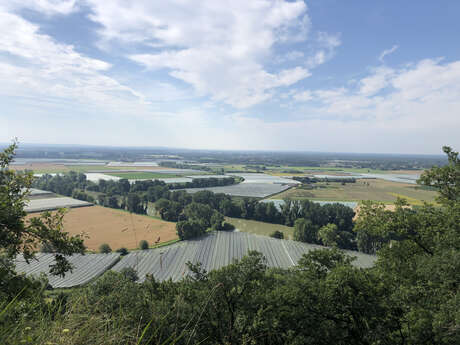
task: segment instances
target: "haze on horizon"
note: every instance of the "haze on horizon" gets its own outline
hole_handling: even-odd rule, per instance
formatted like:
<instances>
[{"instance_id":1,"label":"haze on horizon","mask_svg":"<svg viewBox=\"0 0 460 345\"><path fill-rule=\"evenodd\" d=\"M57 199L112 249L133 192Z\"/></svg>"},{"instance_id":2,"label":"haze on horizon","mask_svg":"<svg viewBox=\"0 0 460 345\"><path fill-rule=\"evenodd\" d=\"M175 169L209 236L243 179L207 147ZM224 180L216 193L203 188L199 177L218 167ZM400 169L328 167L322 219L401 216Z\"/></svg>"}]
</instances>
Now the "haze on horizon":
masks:
<instances>
[{"instance_id":1,"label":"haze on horizon","mask_svg":"<svg viewBox=\"0 0 460 345\"><path fill-rule=\"evenodd\" d=\"M182 1L160 2L137 0L129 6L122 0L104 2L93 0L0 0L0 30L5 34L0 36L0 142L8 142L15 136L23 143L163 147L202 149L440 154L443 144L458 150L460 146L460 50L458 42L460 2L450 1L440 4L432 1L402 2L392 0L378 3L366 1L347 2L334 0Z\"/></svg>"}]
</instances>

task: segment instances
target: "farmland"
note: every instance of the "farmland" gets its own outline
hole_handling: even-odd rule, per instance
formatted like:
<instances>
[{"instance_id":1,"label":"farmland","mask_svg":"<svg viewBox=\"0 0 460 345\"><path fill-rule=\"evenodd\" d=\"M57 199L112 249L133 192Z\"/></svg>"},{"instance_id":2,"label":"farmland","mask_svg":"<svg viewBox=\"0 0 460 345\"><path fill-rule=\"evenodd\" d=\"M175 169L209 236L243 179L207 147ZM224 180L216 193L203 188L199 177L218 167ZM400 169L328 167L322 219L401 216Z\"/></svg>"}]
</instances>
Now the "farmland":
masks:
<instances>
[{"instance_id":1,"label":"farmland","mask_svg":"<svg viewBox=\"0 0 460 345\"><path fill-rule=\"evenodd\" d=\"M68 197L48 197L48 193L37 197L43 197L45 198L35 199L33 198L29 201L27 203L24 210L29 213L47 211L51 210L55 210L59 208L74 208L79 207L92 206L92 203L75 199ZM54 196L53 194L50 195Z\"/></svg>"},{"instance_id":2,"label":"farmland","mask_svg":"<svg viewBox=\"0 0 460 345\"><path fill-rule=\"evenodd\" d=\"M127 172L105 173L105 175L113 176L126 179L151 179L168 178L181 177L184 175L180 174L174 174L149 172L139 171L137 172Z\"/></svg>"},{"instance_id":3,"label":"farmland","mask_svg":"<svg viewBox=\"0 0 460 345\"><path fill-rule=\"evenodd\" d=\"M262 197L260 198L266 197L270 195L279 193L291 187L285 185L270 183L241 183L235 185L216 187L194 188L185 189L187 192L194 193L201 190L207 190L211 191L215 193L223 193L234 196Z\"/></svg>"},{"instance_id":4,"label":"farmland","mask_svg":"<svg viewBox=\"0 0 460 345\"><path fill-rule=\"evenodd\" d=\"M325 248L321 246L286 240L281 240L240 232L233 232L217 231L195 240L183 241L166 247L144 251L133 252L124 257L114 266L113 270L120 271L127 267L132 267L137 271L140 281L144 280L146 274L152 274L156 280L162 281L170 279L176 282L190 273L186 264L189 261L193 263L201 263L204 270L209 271L220 268L231 263L236 259L240 259L251 250L260 251L265 257L269 267L289 268L295 265L303 254L313 249ZM357 252L349 251L344 252L357 258L355 265L362 267L371 267L376 257Z\"/></svg>"},{"instance_id":5,"label":"farmland","mask_svg":"<svg viewBox=\"0 0 460 345\"><path fill-rule=\"evenodd\" d=\"M129 249L137 248L140 240L146 240L151 244L159 238L160 242L166 242L177 238L175 224L143 215L132 214L121 210L107 208L99 206L70 209L64 218L64 229L72 235L79 234L83 232L89 237L85 239L85 246L91 250L97 250L102 243L108 243L113 250L121 247L125 247Z\"/></svg>"},{"instance_id":6,"label":"farmland","mask_svg":"<svg viewBox=\"0 0 460 345\"><path fill-rule=\"evenodd\" d=\"M239 231L244 232L260 235L268 236L275 231L281 231L284 235L284 239L293 239L293 227L289 227L284 225L268 223L259 221L236 218L226 217L226 221L234 225Z\"/></svg>"},{"instance_id":7,"label":"farmland","mask_svg":"<svg viewBox=\"0 0 460 345\"><path fill-rule=\"evenodd\" d=\"M49 273L49 265L54 264L54 254L38 253L36 258L28 263L20 256L15 259L14 263L16 267L16 271L19 272L37 276L44 274L47 276L49 283L53 288L66 288L80 286L89 282L101 275L116 263L119 259L119 254L115 253L107 254L76 254L67 257L69 262L73 267L72 272L67 272L64 277L53 275Z\"/></svg>"},{"instance_id":8,"label":"farmland","mask_svg":"<svg viewBox=\"0 0 460 345\"><path fill-rule=\"evenodd\" d=\"M190 273L186 263L189 262L202 264L202 268L208 271L218 269L231 263L235 260L239 260L251 250L260 251L266 259L269 267L288 268L296 265L302 255L313 249L325 248L317 245L287 240L281 240L240 232L212 232L198 239L178 242L170 245L153 249L140 251L134 251L123 257L119 257L119 253L101 254L76 254L66 257L74 268L72 272L68 272L64 277L48 274L49 265L54 263L54 254L38 253L36 258L28 263L19 255L14 262L17 272L38 276L42 273L46 274L50 284L54 288L66 288L80 286L92 281L111 268L115 271L120 271L125 268L130 267L136 270L140 282L144 281L146 274L152 274L158 282L170 279L177 281L182 279ZM355 265L359 267L371 267L375 260L375 256L352 251L343 252L356 258Z\"/></svg>"},{"instance_id":9,"label":"farmland","mask_svg":"<svg viewBox=\"0 0 460 345\"><path fill-rule=\"evenodd\" d=\"M317 183L318 188L310 189L305 189L301 187L296 187L271 197L274 199L282 199L286 198L295 199L303 199L341 201L355 201L370 200L388 203L393 203L398 197L403 197L408 199L409 203L416 205L421 204L423 199L428 202L433 202L437 194L433 191L423 189L416 185L382 180L380 179L359 180L355 183L348 183L344 185L337 182L321 183Z\"/></svg>"}]
</instances>

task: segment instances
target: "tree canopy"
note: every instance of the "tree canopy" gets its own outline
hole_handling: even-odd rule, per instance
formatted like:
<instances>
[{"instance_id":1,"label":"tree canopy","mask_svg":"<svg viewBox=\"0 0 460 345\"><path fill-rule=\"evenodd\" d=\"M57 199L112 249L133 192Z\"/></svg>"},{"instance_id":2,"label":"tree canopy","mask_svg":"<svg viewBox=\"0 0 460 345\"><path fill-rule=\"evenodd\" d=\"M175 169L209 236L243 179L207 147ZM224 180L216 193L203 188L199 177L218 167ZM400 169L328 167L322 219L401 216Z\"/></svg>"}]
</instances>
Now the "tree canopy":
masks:
<instances>
[{"instance_id":1,"label":"tree canopy","mask_svg":"<svg viewBox=\"0 0 460 345\"><path fill-rule=\"evenodd\" d=\"M50 268L50 272L57 275L62 275L71 268L65 256L74 253L84 253L83 240L81 236L71 236L63 230L63 217L66 211L60 210L54 213L46 212L42 213L40 217L33 217L26 221L26 213L24 209L27 203L33 176L31 172L18 172L9 168L10 163L14 160L17 143L15 142L0 153L0 252L6 260L10 260L21 254L27 262L32 259L39 248L43 245L54 249L56 262ZM9 269L9 275L16 275L13 271ZM5 270L8 266L2 265L0 269Z\"/></svg>"}]
</instances>

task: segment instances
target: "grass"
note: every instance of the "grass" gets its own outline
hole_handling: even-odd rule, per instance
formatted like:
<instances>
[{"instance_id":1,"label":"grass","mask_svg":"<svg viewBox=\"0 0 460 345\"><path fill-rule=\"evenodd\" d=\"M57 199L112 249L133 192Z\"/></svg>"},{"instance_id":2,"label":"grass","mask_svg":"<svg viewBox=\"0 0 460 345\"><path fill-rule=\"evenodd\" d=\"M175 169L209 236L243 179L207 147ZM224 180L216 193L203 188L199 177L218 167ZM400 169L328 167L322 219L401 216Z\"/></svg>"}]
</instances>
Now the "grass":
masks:
<instances>
[{"instance_id":1,"label":"grass","mask_svg":"<svg viewBox=\"0 0 460 345\"><path fill-rule=\"evenodd\" d=\"M185 175L175 174L169 174L150 172L117 172L112 173L108 172L110 173L106 173L107 175L114 176L127 179L146 179L167 178L173 178L182 177Z\"/></svg>"},{"instance_id":2,"label":"grass","mask_svg":"<svg viewBox=\"0 0 460 345\"><path fill-rule=\"evenodd\" d=\"M414 185L376 179L367 179L365 180L359 180L355 183L347 183L345 186L338 182L320 183L315 185L323 188L308 189L302 189L302 187L295 187L276 195L272 196L271 199L281 199L285 198L296 199L328 200L335 201L355 201L370 200L382 202L390 204L395 202L398 196L406 198L409 203L413 205L421 205L423 201L434 202L437 193L433 191L418 188L418 186Z\"/></svg>"},{"instance_id":3,"label":"grass","mask_svg":"<svg viewBox=\"0 0 460 345\"><path fill-rule=\"evenodd\" d=\"M169 241L164 242L151 246L149 246L149 250L150 249L158 248L170 245L180 241L179 237L178 239L174 239Z\"/></svg>"},{"instance_id":4,"label":"grass","mask_svg":"<svg viewBox=\"0 0 460 345\"><path fill-rule=\"evenodd\" d=\"M226 217L226 221L234 225L237 229L241 231L259 235L263 235L268 236L272 233L277 230L283 233L285 239L293 239L294 228L283 225L267 223L259 221L236 218Z\"/></svg>"}]
</instances>

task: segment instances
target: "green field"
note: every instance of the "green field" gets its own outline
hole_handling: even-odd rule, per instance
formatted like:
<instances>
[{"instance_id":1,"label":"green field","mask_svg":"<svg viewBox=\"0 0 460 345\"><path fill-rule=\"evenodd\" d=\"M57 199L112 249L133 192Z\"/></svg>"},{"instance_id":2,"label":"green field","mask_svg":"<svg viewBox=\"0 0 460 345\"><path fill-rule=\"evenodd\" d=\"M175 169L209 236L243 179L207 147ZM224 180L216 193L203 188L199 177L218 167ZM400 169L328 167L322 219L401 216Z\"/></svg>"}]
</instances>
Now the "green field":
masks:
<instances>
[{"instance_id":1,"label":"green field","mask_svg":"<svg viewBox=\"0 0 460 345\"><path fill-rule=\"evenodd\" d=\"M394 203L398 196L402 198L406 198L409 203L413 205L421 205L422 201L433 202L437 194L435 191L428 190L416 185L387 181L379 179L363 179L353 183L347 183L345 186L338 182L320 183L314 184L322 188L308 189L301 188L302 186L293 188L271 197L273 199L285 199L283 198L298 199L326 200L337 201L356 201L369 200L378 201L386 203Z\"/></svg>"},{"instance_id":2,"label":"green field","mask_svg":"<svg viewBox=\"0 0 460 345\"><path fill-rule=\"evenodd\" d=\"M267 223L258 221L236 218L226 217L226 221L234 225L237 229L241 231L259 235L263 235L268 236L272 233L277 230L283 232L285 239L293 239L293 227L289 227L284 225Z\"/></svg>"},{"instance_id":3,"label":"green field","mask_svg":"<svg viewBox=\"0 0 460 345\"><path fill-rule=\"evenodd\" d=\"M127 179L147 179L166 178L171 178L182 177L185 175L175 174L169 174L150 172L145 172L139 171L141 172L122 172L106 173L107 175L114 176Z\"/></svg>"},{"instance_id":4,"label":"green field","mask_svg":"<svg viewBox=\"0 0 460 345\"><path fill-rule=\"evenodd\" d=\"M329 173L334 173L338 174L343 173L377 173L381 174L400 173L406 173L411 174L415 173L419 173L422 171L405 171L383 170L378 169L358 168L329 167L327 166L317 167L313 166L265 166L266 170L262 172L272 175L282 176L283 175L301 175L311 173L317 174L322 173L328 174ZM235 170L249 172L256 172L256 170L249 165L234 164L232 165L222 165L226 172L227 171Z\"/></svg>"}]
</instances>

